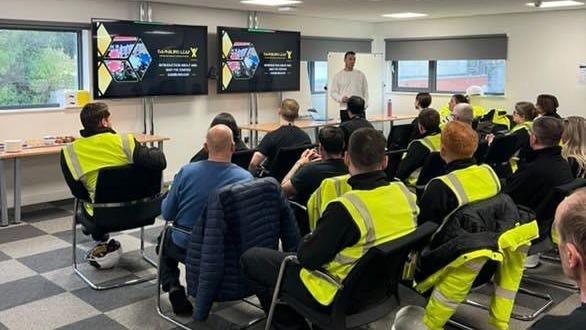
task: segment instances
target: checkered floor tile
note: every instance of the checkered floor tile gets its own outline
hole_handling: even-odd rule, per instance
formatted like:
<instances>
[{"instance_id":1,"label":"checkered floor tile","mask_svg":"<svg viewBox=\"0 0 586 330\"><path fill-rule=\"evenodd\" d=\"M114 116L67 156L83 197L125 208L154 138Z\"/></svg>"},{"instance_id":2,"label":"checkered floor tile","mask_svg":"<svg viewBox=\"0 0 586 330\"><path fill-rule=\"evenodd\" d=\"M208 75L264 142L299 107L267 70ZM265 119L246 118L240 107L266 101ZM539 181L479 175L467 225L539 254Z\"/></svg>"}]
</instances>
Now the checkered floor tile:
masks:
<instances>
[{"instance_id":1,"label":"checkered floor tile","mask_svg":"<svg viewBox=\"0 0 586 330\"><path fill-rule=\"evenodd\" d=\"M23 207L23 223L0 228L0 330L13 329L174 329L173 325L157 316L155 308L156 282L152 281L128 287L104 291L93 291L74 273L71 266L72 250L72 200ZM99 283L106 283L117 280L135 278L154 274L155 270L143 261L139 253L140 239L140 230L128 231L111 236L121 242L125 253L119 265L113 270L97 271L82 260L85 252L93 243L78 230L77 259L81 269L92 279ZM215 304L209 319L205 322L196 322L184 318L180 320L194 329L234 329L248 319L260 316L259 311L243 303ZM163 224L159 219L154 225L145 229L145 251L148 256L155 259L154 246ZM575 308L578 295L574 293L561 304L564 308L550 311L558 314L566 314ZM466 324L477 324L485 322L486 311L471 311L472 318ZM390 329L392 315L371 325L369 329ZM515 321L511 323L511 329L526 329L531 323ZM164 308L171 310L167 299L164 295L162 299ZM252 329L264 329L264 321L255 325Z\"/></svg>"}]
</instances>

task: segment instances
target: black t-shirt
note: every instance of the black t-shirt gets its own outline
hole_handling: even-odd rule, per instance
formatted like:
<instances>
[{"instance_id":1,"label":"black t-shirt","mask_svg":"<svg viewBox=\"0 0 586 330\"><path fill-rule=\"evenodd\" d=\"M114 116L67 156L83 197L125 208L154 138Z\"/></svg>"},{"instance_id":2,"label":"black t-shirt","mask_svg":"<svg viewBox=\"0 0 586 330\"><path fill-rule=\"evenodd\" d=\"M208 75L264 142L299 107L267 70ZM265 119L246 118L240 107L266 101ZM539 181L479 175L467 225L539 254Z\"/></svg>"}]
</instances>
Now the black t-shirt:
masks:
<instances>
[{"instance_id":1,"label":"black t-shirt","mask_svg":"<svg viewBox=\"0 0 586 330\"><path fill-rule=\"evenodd\" d=\"M308 135L301 129L291 124L284 125L274 131L269 133L263 138L258 147L258 151L264 155L267 159L265 167L270 169L270 164L274 159L279 149L286 147L292 147L307 144L311 144L311 141Z\"/></svg>"},{"instance_id":2,"label":"black t-shirt","mask_svg":"<svg viewBox=\"0 0 586 330\"><path fill-rule=\"evenodd\" d=\"M291 179L291 183L297 192L295 198L296 201L305 206L312 193L318 188L324 179L341 175L347 174L348 170L343 159L329 159L314 163L310 163L302 167Z\"/></svg>"},{"instance_id":3,"label":"black t-shirt","mask_svg":"<svg viewBox=\"0 0 586 330\"><path fill-rule=\"evenodd\" d=\"M586 328L586 303L582 303L581 306L574 310L571 314L563 316L558 316L548 315L544 316L541 320L537 321L531 328L537 330L580 330Z\"/></svg>"}]
</instances>

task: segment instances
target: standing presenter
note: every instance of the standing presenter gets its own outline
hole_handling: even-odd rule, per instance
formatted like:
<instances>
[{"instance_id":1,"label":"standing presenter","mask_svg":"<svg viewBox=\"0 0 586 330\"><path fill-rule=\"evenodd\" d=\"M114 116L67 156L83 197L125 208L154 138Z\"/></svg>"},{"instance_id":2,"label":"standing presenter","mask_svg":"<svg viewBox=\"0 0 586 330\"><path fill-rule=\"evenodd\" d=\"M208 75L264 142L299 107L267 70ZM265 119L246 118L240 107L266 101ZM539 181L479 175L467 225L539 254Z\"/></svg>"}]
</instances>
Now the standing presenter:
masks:
<instances>
[{"instance_id":1,"label":"standing presenter","mask_svg":"<svg viewBox=\"0 0 586 330\"><path fill-rule=\"evenodd\" d=\"M356 54L352 51L345 52L344 59L345 67L334 76L330 88L330 97L339 104L340 118L342 122L349 120L349 117L347 113L347 103L349 98L353 96L359 96L365 100L366 105L368 105L368 86L366 76L362 71L354 69L356 61Z\"/></svg>"}]
</instances>

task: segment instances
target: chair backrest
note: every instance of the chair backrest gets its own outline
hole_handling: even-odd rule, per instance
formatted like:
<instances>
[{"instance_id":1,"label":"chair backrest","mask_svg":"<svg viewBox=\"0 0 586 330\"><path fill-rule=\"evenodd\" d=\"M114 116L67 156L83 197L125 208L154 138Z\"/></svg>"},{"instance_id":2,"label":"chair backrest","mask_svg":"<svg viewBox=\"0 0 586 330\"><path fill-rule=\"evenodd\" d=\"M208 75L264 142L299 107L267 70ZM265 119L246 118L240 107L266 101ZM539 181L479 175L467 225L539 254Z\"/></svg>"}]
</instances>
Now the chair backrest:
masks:
<instances>
[{"instance_id":1,"label":"chair backrest","mask_svg":"<svg viewBox=\"0 0 586 330\"><path fill-rule=\"evenodd\" d=\"M271 168L269 170L269 176L274 177L280 183L299 158L303 152L307 149L315 148L317 146L314 144L308 144L304 145L280 148L271 164Z\"/></svg>"},{"instance_id":2,"label":"chair backrest","mask_svg":"<svg viewBox=\"0 0 586 330\"><path fill-rule=\"evenodd\" d=\"M289 201L289 204L294 213L297 223L299 230L301 236L304 236L310 232L309 219L308 212L306 207L294 201Z\"/></svg>"},{"instance_id":3,"label":"chair backrest","mask_svg":"<svg viewBox=\"0 0 586 330\"><path fill-rule=\"evenodd\" d=\"M513 157L515 153L518 149L517 136L515 135L499 135L501 136L496 136L491 144L488 148L484 162L490 165L495 164L501 164L509 161Z\"/></svg>"},{"instance_id":4,"label":"chair backrest","mask_svg":"<svg viewBox=\"0 0 586 330\"><path fill-rule=\"evenodd\" d=\"M243 150L234 152L232 155L231 162L236 165L244 169L248 170L249 165L251 160L253 156L256 151L255 149L246 149L248 150Z\"/></svg>"},{"instance_id":5,"label":"chair backrest","mask_svg":"<svg viewBox=\"0 0 586 330\"><path fill-rule=\"evenodd\" d=\"M416 185L421 186L425 185L432 179L439 176L446 174L446 163L441 157L439 152L431 152L425 161L423 166L418 177Z\"/></svg>"},{"instance_id":6,"label":"chair backrest","mask_svg":"<svg viewBox=\"0 0 586 330\"><path fill-rule=\"evenodd\" d=\"M393 125L388 136L387 141L387 149L389 150L406 149L410 141L409 141L413 128L413 124L404 124L402 125Z\"/></svg>"},{"instance_id":7,"label":"chair backrest","mask_svg":"<svg viewBox=\"0 0 586 330\"><path fill-rule=\"evenodd\" d=\"M431 236L437 229L437 225L431 222L427 222L419 227L412 233L386 243L371 248L358 262L344 281L344 287L337 293L332 306L332 317L334 321L334 325L351 314L367 313L396 296L399 284L402 280L403 268L410 252L422 249L428 242ZM353 303L357 296L363 297L368 296L368 301L362 302L357 310ZM384 315L390 311L378 311Z\"/></svg>"},{"instance_id":8,"label":"chair backrest","mask_svg":"<svg viewBox=\"0 0 586 330\"><path fill-rule=\"evenodd\" d=\"M117 203L134 201L155 196L161 192L162 175L162 171L154 171L138 165L128 165L128 166L105 168L99 171L96 188L95 199L95 203Z\"/></svg>"},{"instance_id":9,"label":"chair backrest","mask_svg":"<svg viewBox=\"0 0 586 330\"><path fill-rule=\"evenodd\" d=\"M131 229L153 224L156 217L161 214L161 204L163 197L161 193L162 171L153 171L137 165L127 165L129 166L106 168L99 171L94 203L114 203L105 207L94 207L94 219L100 228L109 232Z\"/></svg>"},{"instance_id":10,"label":"chair backrest","mask_svg":"<svg viewBox=\"0 0 586 330\"><path fill-rule=\"evenodd\" d=\"M569 183L556 187L550 191L542 202L540 203L535 211L540 230L540 237L543 238L549 237L554 218L555 212L559 204L562 202L564 198L568 196L574 191L582 187L586 187L586 179L582 178L578 178Z\"/></svg>"}]
</instances>

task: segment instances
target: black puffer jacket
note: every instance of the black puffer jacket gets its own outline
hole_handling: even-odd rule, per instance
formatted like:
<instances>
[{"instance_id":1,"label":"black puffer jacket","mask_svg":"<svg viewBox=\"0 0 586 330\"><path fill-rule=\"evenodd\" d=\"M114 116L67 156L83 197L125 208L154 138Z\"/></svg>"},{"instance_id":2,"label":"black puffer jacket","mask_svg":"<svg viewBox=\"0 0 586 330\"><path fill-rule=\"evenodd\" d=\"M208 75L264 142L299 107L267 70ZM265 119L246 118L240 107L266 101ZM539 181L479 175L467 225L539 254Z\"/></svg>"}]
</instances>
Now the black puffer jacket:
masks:
<instances>
[{"instance_id":1,"label":"black puffer jacket","mask_svg":"<svg viewBox=\"0 0 586 330\"><path fill-rule=\"evenodd\" d=\"M416 281L422 281L463 254L482 249L498 250L498 239L501 234L514 227L516 223L525 224L535 219L535 215L528 208L518 207L507 194L499 194L493 198L464 206L453 214L434 236L431 242L422 252L420 256L416 273Z\"/></svg>"}]
</instances>

